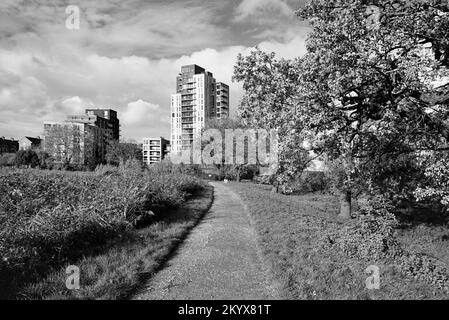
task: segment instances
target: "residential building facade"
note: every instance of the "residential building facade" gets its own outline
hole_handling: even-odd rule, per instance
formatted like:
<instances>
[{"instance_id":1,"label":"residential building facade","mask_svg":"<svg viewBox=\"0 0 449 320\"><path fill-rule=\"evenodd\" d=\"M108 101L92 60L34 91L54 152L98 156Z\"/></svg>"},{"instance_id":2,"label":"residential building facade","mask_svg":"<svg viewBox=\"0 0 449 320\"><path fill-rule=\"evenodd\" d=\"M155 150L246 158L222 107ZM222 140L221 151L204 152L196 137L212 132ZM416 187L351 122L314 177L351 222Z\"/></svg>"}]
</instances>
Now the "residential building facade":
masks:
<instances>
[{"instance_id":1,"label":"residential building facade","mask_svg":"<svg viewBox=\"0 0 449 320\"><path fill-rule=\"evenodd\" d=\"M228 85L221 82L216 83L216 109L217 119L220 119L225 118L229 116L229 87Z\"/></svg>"},{"instance_id":2,"label":"residential building facade","mask_svg":"<svg viewBox=\"0 0 449 320\"><path fill-rule=\"evenodd\" d=\"M106 158L107 147L109 143L113 140L113 135L109 120L97 115L70 115L66 118L65 122L74 123L83 123L91 125L97 127L99 130L97 139L95 148L97 149L96 154L98 162L101 163L105 162Z\"/></svg>"},{"instance_id":3,"label":"residential building facade","mask_svg":"<svg viewBox=\"0 0 449 320\"><path fill-rule=\"evenodd\" d=\"M144 138L142 148L143 156L143 160L144 164L148 165L148 166L161 161L166 157L169 151L170 144L169 140L167 140L162 137L158 137L156 138Z\"/></svg>"},{"instance_id":4,"label":"residential building facade","mask_svg":"<svg viewBox=\"0 0 449 320\"><path fill-rule=\"evenodd\" d=\"M106 161L107 146L113 141L119 139L120 135L119 121L117 117L117 112L110 109L86 109L86 115L69 115L63 122L48 122L44 124L44 132L45 138L44 147L47 152L52 155L56 162L68 164L81 165L91 165L103 163Z\"/></svg>"},{"instance_id":5,"label":"residential building facade","mask_svg":"<svg viewBox=\"0 0 449 320\"><path fill-rule=\"evenodd\" d=\"M217 118L217 83L212 73L197 65L186 65L181 67L181 72L176 79L176 94L171 95L171 152L176 153L190 149L194 140L198 137L208 120ZM226 91L226 85L220 83L220 108L225 99L221 99L223 93L221 88ZM229 87L227 87L227 99L229 99ZM229 106L228 101L226 106Z\"/></svg>"},{"instance_id":6,"label":"residential building facade","mask_svg":"<svg viewBox=\"0 0 449 320\"><path fill-rule=\"evenodd\" d=\"M109 123L109 128L111 131L111 139L114 140L119 140L120 138L120 122L118 118L117 113L115 110L109 109L102 109L99 108L95 109L85 109L86 115L95 115L102 118L107 119Z\"/></svg>"},{"instance_id":7,"label":"residential building facade","mask_svg":"<svg viewBox=\"0 0 449 320\"><path fill-rule=\"evenodd\" d=\"M19 149L22 150L36 149L40 147L41 145L42 139L39 137L31 137L25 136L19 140Z\"/></svg>"},{"instance_id":8,"label":"residential building facade","mask_svg":"<svg viewBox=\"0 0 449 320\"><path fill-rule=\"evenodd\" d=\"M19 149L19 141L12 139L7 139L4 137L0 137L0 154L7 153L16 153Z\"/></svg>"},{"instance_id":9,"label":"residential building facade","mask_svg":"<svg viewBox=\"0 0 449 320\"><path fill-rule=\"evenodd\" d=\"M92 124L80 122L46 122L44 125L44 150L51 155L57 163L76 165L86 165L99 163L101 158L101 150L102 138L101 129Z\"/></svg>"}]
</instances>

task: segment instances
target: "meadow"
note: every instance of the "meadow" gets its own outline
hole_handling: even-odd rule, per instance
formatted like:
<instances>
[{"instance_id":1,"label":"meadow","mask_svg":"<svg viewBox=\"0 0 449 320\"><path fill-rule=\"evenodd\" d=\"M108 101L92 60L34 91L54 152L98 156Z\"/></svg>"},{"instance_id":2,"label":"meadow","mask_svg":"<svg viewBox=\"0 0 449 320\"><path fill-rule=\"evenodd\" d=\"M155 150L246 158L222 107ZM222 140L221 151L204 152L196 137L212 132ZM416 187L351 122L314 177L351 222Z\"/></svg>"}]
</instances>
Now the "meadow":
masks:
<instances>
[{"instance_id":1,"label":"meadow","mask_svg":"<svg viewBox=\"0 0 449 320\"><path fill-rule=\"evenodd\" d=\"M0 268L0 298L23 298L44 299L57 295L61 298L74 296L65 287L65 276L54 282L55 274L63 274L67 265L84 263L84 270L90 270L90 277L85 278L84 287L94 286L96 290L88 290L78 298L106 296L98 283L107 278L106 284L117 283L115 289L108 293L109 297L122 296L130 290L119 277L124 277L120 272L111 273L111 269L99 267L96 257L114 255L118 261L110 257L105 260L105 264L120 269L120 264L127 265L126 277L136 279L138 274L149 271L141 268L142 260L156 268L156 261L162 262L185 232L210 205L212 193L202 180L185 174L172 167L160 166L145 170L133 164L118 167L106 166L98 168L96 172L72 172L25 169L1 169L0 174ZM178 211L194 196L203 197L201 202L183 214ZM93 259L90 265L85 263L86 259ZM133 260L137 266L128 265ZM141 255L139 260L135 255Z\"/></svg>"},{"instance_id":2,"label":"meadow","mask_svg":"<svg viewBox=\"0 0 449 320\"><path fill-rule=\"evenodd\" d=\"M245 203L257 232L260 245L267 266L272 272L282 291L282 296L286 299L310 299L314 300L343 299L447 299L449 295L449 251L446 246L449 236L448 224L436 225L421 223L390 220L380 217L373 218L368 215L349 222L338 218L339 206L338 199L329 194L320 192L297 195L285 195L271 192L271 187L249 183L229 183L228 185L240 196ZM366 287L366 279L371 275L365 270L373 265L378 267L380 272L380 289L370 290Z\"/></svg>"}]
</instances>

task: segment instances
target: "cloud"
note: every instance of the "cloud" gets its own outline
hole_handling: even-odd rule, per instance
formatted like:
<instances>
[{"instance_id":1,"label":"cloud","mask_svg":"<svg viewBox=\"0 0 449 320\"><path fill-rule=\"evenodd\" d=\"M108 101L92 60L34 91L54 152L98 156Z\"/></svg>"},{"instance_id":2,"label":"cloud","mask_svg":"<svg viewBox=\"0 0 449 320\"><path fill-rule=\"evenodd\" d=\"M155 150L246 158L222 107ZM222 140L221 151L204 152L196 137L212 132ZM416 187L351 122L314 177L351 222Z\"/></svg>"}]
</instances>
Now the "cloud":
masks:
<instances>
[{"instance_id":1,"label":"cloud","mask_svg":"<svg viewBox=\"0 0 449 320\"><path fill-rule=\"evenodd\" d=\"M73 96L75 97L68 98L62 101L61 104L63 110L60 110L66 113L71 115L84 114L85 109L88 108L93 108L96 106L90 101L85 101L78 96Z\"/></svg>"},{"instance_id":2,"label":"cloud","mask_svg":"<svg viewBox=\"0 0 449 320\"><path fill-rule=\"evenodd\" d=\"M126 110L121 114L121 119L125 125L130 125L147 124L156 118L154 111L160 109L160 105L153 104L139 99L139 100L128 103Z\"/></svg>"},{"instance_id":3,"label":"cloud","mask_svg":"<svg viewBox=\"0 0 449 320\"><path fill-rule=\"evenodd\" d=\"M282 6L268 9L276 13L265 27L253 21L254 15L247 15L248 22L232 23L236 7L230 2L211 0L206 2L197 0L179 1L149 1L131 0L125 4L117 0L79 1L82 13L82 26L78 33L64 28L64 2L55 0L50 3L41 0L30 2L0 1L0 11L13 19L16 23L7 22L8 28L0 29L0 118L5 121L0 124L0 136L40 135L45 120L63 120L67 114L83 114L86 106L105 107L117 110L122 124L122 137L138 139L145 136L169 136L170 96L175 90L175 78L183 64L196 63L214 74L215 78L230 85L231 111L236 109L243 92L240 84L231 82L233 69L238 53L247 54L255 44L264 50L273 51L286 58L296 57L304 53L305 30L300 24L286 21ZM242 6L241 13L257 4L251 3ZM260 2L254 12L264 14Z\"/></svg>"},{"instance_id":4,"label":"cloud","mask_svg":"<svg viewBox=\"0 0 449 320\"><path fill-rule=\"evenodd\" d=\"M271 14L275 13L286 16L293 16L293 10L285 1L281 0L243 0L237 7L235 10L236 15L235 20L240 21L252 16L257 16Z\"/></svg>"}]
</instances>

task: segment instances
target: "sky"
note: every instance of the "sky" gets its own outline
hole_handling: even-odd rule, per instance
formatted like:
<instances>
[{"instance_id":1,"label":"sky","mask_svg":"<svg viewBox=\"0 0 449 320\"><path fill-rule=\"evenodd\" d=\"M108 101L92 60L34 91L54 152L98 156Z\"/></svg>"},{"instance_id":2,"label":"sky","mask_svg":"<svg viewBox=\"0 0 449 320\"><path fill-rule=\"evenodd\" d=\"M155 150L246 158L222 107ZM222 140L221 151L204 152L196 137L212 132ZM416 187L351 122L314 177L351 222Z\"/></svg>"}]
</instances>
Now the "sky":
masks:
<instances>
[{"instance_id":1,"label":"sky","mask_svg":"<svg viewBox=\"0 0 449 320\"><path fill-rule=\"evenodd\" d=\"M0 0L0 136L11 137L18 139L24 136L42 136L44 121L63 121L67 115L84 114L84 109L94 107L116 109L121 123L122 139L140 141L143 137L170 136L170 95L175 92L175 79L183 64L197 64L212 72L217 80L230 84L231 113L235 113L243 92L241 84L232 82L233 67L238 53L247 54L257 45L263 50L276 53L279 58L293 58L305 54L305 41L309 28L306 22L299 20L293 12L303 4L301 0L89 0ZM66 28L66 21L72 12L65 13L68 5L76 5L80 11L80 29Z\"/></svg>"}]
</instances>

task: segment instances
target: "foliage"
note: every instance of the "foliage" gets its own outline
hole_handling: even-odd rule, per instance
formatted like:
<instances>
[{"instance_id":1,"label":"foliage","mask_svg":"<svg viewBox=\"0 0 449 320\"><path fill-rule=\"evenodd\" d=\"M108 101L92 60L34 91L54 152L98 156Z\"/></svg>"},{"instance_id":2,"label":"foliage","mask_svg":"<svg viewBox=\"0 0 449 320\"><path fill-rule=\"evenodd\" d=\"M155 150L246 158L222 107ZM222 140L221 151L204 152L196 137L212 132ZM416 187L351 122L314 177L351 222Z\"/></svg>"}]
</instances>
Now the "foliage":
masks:
<instances>
[{"instance_id":1,"label":"foliage","mask_svg":"<svg viewBox=\"0 0 449 320\"><path fill-rule=\"evenodd\" d=\"M333 231L327 235L329 242L336 244L339 248L349 256L371 261L378 261L387 257L393 252L397 251L399 246L397 242L395 234L398 223L395 217L391 212L393 206L384 198L380 196L375 196L360 203L359 212L359 218L352 223L344 226L343 228Z\"/></svg>"},{"instance_id":2,"label":"foliage","mask_svg":"<svg viewBox=\"0 0 449 320\"><path fill-rule=\"evenodd\" d=\"M39 168L42 169L50 169L53 167L54 163L54 159L46 152L40 149L38 149L35 151L38 157L39 161Z\"/></svg>"},{"instance_id":3,"label":"foliage","mask_svg":"<svg viewBox=\"0 0 449 320\"><path fill-rule=\"evenodd\" d=\"M74 124L69 124L61 125L53 125L46 129L44 144L44 150L50 154L55 160L55 162L60 163L63 167L67 167L72 164L85 164L82 155L81 141L84 137L84 132ZM91 144L93 137L85 140L86 144Z\"/></svg>"},{"instance_id":4,"label":"foliage","mask_svg":"<svg viewBox=\"0 0 449 320\"><path fill-rule=\"evenodd\" d=\"M0 182L0 222L2 226L0 233L0 255L3 259L0 263L1 287L14 286L16 281L33 279L39 274L54 265L62 264L81 255L85 246L100 245L109 239L125 233L129 230L144 223L151 222L155 215L163 214L163 211L149 211L156 207L179 207L190 194L204 187L202 181L192 177L180 174L160 174L155 171L142 171L129 164L108 171L102 170L95 174L89 173L80 173L28 170L2 172Z\"/></svg>"},{"instance_id":5,"label":"foliage","mask_svg":"<svg viewBox=\"0 0 449 320\"><path fill-rule=\"evenodd\" d=\"M304 172L288 183L282 186L282 193L287 194L304 194L308 193L319 192L328 190L328 180L324 172L304 171Z\"/></svg>"},{"instance_id":6,"label":"foliage","mask_svg":"<svg viewBox=\"0 0 449 320\"><path fill-rule=\"evenodd\" d=\"M408 276L425 281L448 293L449 291L449 270L446 265L433 257L422 253L418 253L412 250L407 250L399 242L397 236L398 221L393 213L394 207L390 201L382 196L377 195L362 202L359 208L359 218L340 229L331 230L326 233L324 242L333 248L336 247L350 257L356 258L363 261L379 263L379 261L388 261L395 264L399 271Z\"/></svg>"},{"instance_id":7,"label":"foliage","mask_svg":"<svg viewBox=\"0 0 449 320\"><path fill-rule=\"evenodd\" d=\"M436 284L438 279L444 279L443 275L449 272L440 274L434 270L444 271L441 266L431 269L438 264L435 258L432 263L418 262L405 263L415 275L420 275L416 280L399 265L399 261L386 258L375 260L371 253L385 257L384 247L394 250L392 235L396 232L393 216L378 219L373 210L389 209L388 202L382 199L374 200L364 206L363 233L352 229L359 242L349 246L338 242L342 239L352 240L344 232L342 228L352 226L357 229L362 220L342 221L336 218L338 211L338 203L334 197L326 194L309 194L297 196L289 196L270 192L270 186L250 184L237 184L231 183L227 185L235 190L245 202L257 232L264 259L278 283L283 299L388 299L447 299L447 294L429 280L432 276ZM365 284L367 276L365 269L370 265L377 265L381 272L381 285L379 290L367 290ZM438 243L441 249L435 257L448 262L447 240ZM400 257L419 256L409 243L401 244L404 253ZM428 249L434 248L435 242L420 238L420 243L426 245ZM351 248L352 255L345 255L339 246ZM326 235L336 235L332 238L333 244ZM356 246L360 247L359 253L354 251ZM362 257L363 252L371 255ZM430 253L424 260L429 261ZM377 227L382 235L377 235ZM383 239L388 240L385 247ZM426 273L426 269L435 271ZM410 230L400 230L406 233ZM426 253L433 252L427 249Z\"/></svg>"},{"instance_id":8,"label":"foliage","mask_svg":"<svg viewBox=\"0 0 449 320\"><path fill-rule=\"evenodd\" d=\"M2 153L4 154L0 154L0 167L11 167L15 165L16 163L15 159L16 155L15 153Z\"/></svg>"},{"instance_id":9,"label":"foliage","mask_svg":"<svg viewBox=\"0 0 449 320\"><path fill-rule=\"evenodd\" d=\"M118 165L133 159L142 161L142 151L138 144L127 142L111 141L113 142L109 143L106 149L106 163L114 165Z\"/></svg>"},{"instance_id":10,"label":"foliage","mask_svg":"<svg viewBox=\"0 0 449 320\"><path fill-rule=\"evenodd\" d=\"M235 65L233 80L242 82L245 93L238 110L239 115L244 121L246 125L258 128L274 129L278 131L278 170L277 180L280 184L291 179L307 167L310 160L308 151L304 144L305 135L297 129L303 126L297 114L297 99L299 84L299 70L296 62L284 59L276 60L274 53L268 54L257 48L248 56L244 57L240 54Z\"/></svg>"},{"instance_id":11,"label":"foliage","mask_svg":"<svg viewBox=\"0 0 449 320\"><path fill-rule=\"evenodd\" d=\"M449 75L448 62L447 27L449 23L449 5L442 1L434 1L432 6L420 0L406 1L377 1L353 0L344 2L337 0L315 0L296 13L302 18L309 20L312 30L307 40L307 55L295 60L275 60L273 55L256 50L246 57L239 56L234 76L237 81L242 81L246 92L240 107L240 114L248 122L280 130L281 171L288 177L303 169L307 160L303 145L304 140L317 155L325 154L328 159L341 161L344 169L344 182L341 186L345 201L350 201L353 183L358 179L367 179L361 167L403 154L447 148L448 127L445 122L449 116L447 86L438 86L435 81ZM295 159L295 164L281 161L285 159Z\"/></svg>"},{"instance_id":12,"label":"foliage","mask_svg":"<svg viewBox=\"0 0 449 320\"><path fill-rule=\"evenodd\" d=\"M221 168L220 173L218 177L219 180L223 180L226 179L230 181L240 181L241 179L246 180L251 180L254 178L258 171L258 166L254 165L237 165L239 166L231 165L223 165Z\"/></svg>"},{"instance_id":13,"label":"foliage","mask_svg":"<svg viewBox=\"0 0 449 320\"><path fill-rule=\"evenodd\" d=\"M19 150L16 154L15 161L17 166L24 166L34 168L38 166L39 166L40 162L38 155L35 151L29 149L27 150Z\"/></svg>"},{"instance_id":14,"label":"foliage","mask_svg":"<svg viewBox=\"0 0 449 320\"><path fill-rule=\"evenodd\" d=\"M245 163L241 164L233 163L225 163L225 156L224 151L221 163L215 163L214 166L219 172L218 177L219 181L225 179L238 181L241 179L252 179L257 171L258 164L254 163L249 163L249 157L248 152L249 146L248 144L253 142L247 140L251 137L245 137L243 141L244 146L243 153L244 151L243 158ZM230 129L235 130L242 129L243 131L251 128L243 122L241 118L226 117L222 119L216 119L208 121L203 131L214 129L218 130L222 137L222 151L226 150L225 132ZM233 140L233 150L237 150L237 140ZM210 141L202 141L202 148ZM237 161L237 155L233 155L233 161Z\"/></svg>"},{"instance_id":15,"label":"foliage","mask_svg":"<svg viewBox=\"0 0 449 320\"><path fill-rule=\"evenodd\" d=\"M427 185L423 184L416 189L415 195L419 201L428 200L435 200L440 202L447 209L449 206L449 162L446 154L444 157L438 156L437 155L436 160L434 156L430 165L426 167L425 171L425 175L428 180Z\"/></svg>"}]
</instances>

